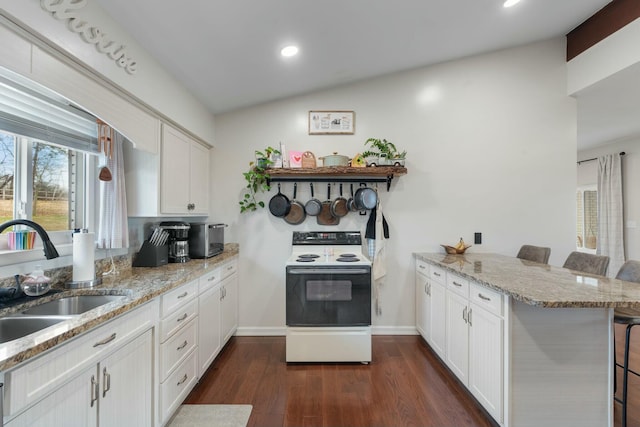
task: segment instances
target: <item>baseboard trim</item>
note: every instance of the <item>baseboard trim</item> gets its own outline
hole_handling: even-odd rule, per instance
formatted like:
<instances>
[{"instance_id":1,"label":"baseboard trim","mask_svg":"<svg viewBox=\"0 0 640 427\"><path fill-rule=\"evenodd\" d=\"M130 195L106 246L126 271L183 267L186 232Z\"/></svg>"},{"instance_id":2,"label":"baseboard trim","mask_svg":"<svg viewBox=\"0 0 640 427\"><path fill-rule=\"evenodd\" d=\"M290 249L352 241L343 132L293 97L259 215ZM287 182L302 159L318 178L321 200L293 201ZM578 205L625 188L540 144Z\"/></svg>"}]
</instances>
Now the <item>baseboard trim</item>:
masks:
<instances>
[{"instance_id":1,"label":"baseboard trim","mask_svg":"<svg viewBox=\"0 0 640 427\"><path fill-rule=\"evenodd\" d=\"M286 327L238 327L235 333L236 336L286 336ZM372 335L418 335L417 329L413 326L372 326Z\"/></svg>"}]
</instances>

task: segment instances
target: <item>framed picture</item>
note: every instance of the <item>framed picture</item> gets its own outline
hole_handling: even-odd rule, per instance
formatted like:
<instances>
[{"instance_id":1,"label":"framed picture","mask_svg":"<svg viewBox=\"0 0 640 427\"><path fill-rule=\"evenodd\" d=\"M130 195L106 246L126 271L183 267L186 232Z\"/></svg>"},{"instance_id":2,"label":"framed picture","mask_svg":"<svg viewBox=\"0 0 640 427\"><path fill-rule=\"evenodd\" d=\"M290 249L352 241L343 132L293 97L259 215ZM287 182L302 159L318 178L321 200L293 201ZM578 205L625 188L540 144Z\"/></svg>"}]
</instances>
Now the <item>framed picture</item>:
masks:
<instances>
[{"instance_id":1,"label":"framed picture","mask_svg":"<svg viewBox=\"0 0 640 427\"><path fill-rule=\"evenodd\" d=\"M309 135L317 135L336 134L349 135L355 133L355 111L335 111L311 110L308 117L309 125Z\"/></svg>"}]
</instances>

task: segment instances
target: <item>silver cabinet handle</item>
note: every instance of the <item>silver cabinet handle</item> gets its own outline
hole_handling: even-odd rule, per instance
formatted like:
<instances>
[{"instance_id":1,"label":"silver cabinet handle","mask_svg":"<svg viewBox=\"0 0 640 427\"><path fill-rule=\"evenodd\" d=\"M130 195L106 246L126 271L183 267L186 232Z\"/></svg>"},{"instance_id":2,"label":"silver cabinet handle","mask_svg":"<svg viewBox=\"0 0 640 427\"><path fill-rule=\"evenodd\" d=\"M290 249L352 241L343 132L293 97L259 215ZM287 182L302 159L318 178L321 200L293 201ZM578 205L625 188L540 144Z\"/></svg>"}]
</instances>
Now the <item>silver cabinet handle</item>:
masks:
<instances>
[{"instance_id":1,"label":"silver cabinet handle","mask_svg":"<svg viewBox=\"0 0 640 427\"><path fill-rule=\"evenodd\" d=\"M208 280L210 282L216 279L216 278L215 276L211 276Z\"/></svg>"},{"instance_id":2,"label":"silver cabinet handle","mask_svg":"<svg viewBox=\"0 0 640 427\"><path fill-rule=\"evenodd\" d=\"M441 275L437 272L433 272L433 273L436 277L440 277Z\"/></svg>"},{"instance_id":3,"label":"silver cabinet handle","mask_svg":"<svg viewBox=\"0 0 640 427\"><path fill-rule=\"evenodd\" d=\"M185 320L188 316L187 312L186 314L185 312L181 317L177 319L177 322L181 322Z\"/></svg>"},{"instance_id":4,"label":"silver cabinet handle","mask_svg":"<svg viewBox=\"0 0 640 427\"><path fill-rule=\"evenodd\" d=\"M183 378L177 383L177 386L179 386L184 383L187 379L188 378L187 374L184 374Z\"/></svg>"},{"instance_id":5,"label":"silver cabinet handle","mask_svg":"<svg viewBox=\"0 0 640 427\"><path fill-rule=\"evenodd\" d=\"M187 296L188 294L189 293L185 291L183 294L177 296L178 299L181 299Z\"/></svg>"},{"instance_id":6,"label":"silver cabinet handle","mask_svg":"<svg viewBox=\"0 0 640 427\"><path fill-rule=\"evenodd\" d=\"M186 339L180 346L178 346L176 350L179 351L186 347L188 343Z\"/></svg>"},{"instance_id":7,"label":"silver cabinet handle","mask_svg":"<svg viewBox=\"0 0 640 427\"><path fill-rule=\"evenodd\" d=\"M93 346L94 348L97 347L107 344L112 341L116 338L116 333L113 333L112 335L108 337L101 341L96 342Z\"/></svg>"},{"instance_id":8,"label":"silver cabinet handle","mask_svg":"<svg viewBox=\"0 0 640 427\"><path fill-rule=\"evenodd\" d=\"M469 326L472 326L472 308L469 308L467 318L468 316L468 320Z\"/></svg>"},{"instance_id":9,"label":"silver cabinet handle","mask_svg":"<svg viewBox=\"0 0 640 427\"><path fill-rule=\"evenodd\" d=\"M427 295L429 295L429 293L427 289L428 282L427 284L425 281L424 288L424 293Z\"/></svg>"},{"instance_id":10,"label":"silver cabinet handle","mask_svg":"<svg viewBox=\"0 0 640 427\"><path fill-rule=\"evenodd\" d=\"M233 269L234 268L231 264L231 266L229 266L226 268L227 270L228 271Z\"/></svg>"},{"instance_id":11,"label":"silver cabinet handle","mask_svg":"<svg viewBox=\"0 0 640 427\"><path fill-rule=\"evenodd\" d=\"M110 375L107 371L106 366L103 370L103 393L102 395L103 399L106 395L106 394L110 389Z\"/></svg>"},{"instance_id":12,"label":"silver cabinet handle","mask_svg":"<svg viewBox=\"0 0 640 427\"><path fill-rule=\"evenodd\" d=\"M458 287L462 287L463 285L455 281L452 281L453 285L457 286Z\"/></svg>"},{"instance_id":13,"label":"silver cabinet handle","mask_svg":"<svg viewBox=\"0 0 640 427\"><path fill-rule=\"evenodd\" d=\"M99 390L98 389L98 384L95 379L95 375L92 375L91 380L91 388L90 407L93 407L95 402L97 401L98 397Z\"/></svg>"},{"instance_id":14,"label":"silver cabinet handle","mask_svg":"<svg viewBox=\"0 0 640 427\"><path fill-rule=\"evenodd\" d=\"M480 298L486 301L490 301L492 299L490 298L485 296L481 293L478 293L479 298Z\"/></svg>"},{"instance_id":15,"label":"silver cabinet handle","mask_svg":"<svg viewBox=\"0 0 640 427\"><path fill-rule=\"evenodd\" d=\"M423 265L418 265L418 269L419 268L424 270L425 268L425 266Z\"/></svg>"},{"instance_id":16,"label":"silver cabinet handle","mask_svg":"<svg viewBox=\"0 0 640 427\"><path fill-rule=\"evenodd\" d=\"M465 308L463 310L462 317L466 324L467 322L468 324L467 320L467 308L465 305Z\"/></svg>"}]
</instances>

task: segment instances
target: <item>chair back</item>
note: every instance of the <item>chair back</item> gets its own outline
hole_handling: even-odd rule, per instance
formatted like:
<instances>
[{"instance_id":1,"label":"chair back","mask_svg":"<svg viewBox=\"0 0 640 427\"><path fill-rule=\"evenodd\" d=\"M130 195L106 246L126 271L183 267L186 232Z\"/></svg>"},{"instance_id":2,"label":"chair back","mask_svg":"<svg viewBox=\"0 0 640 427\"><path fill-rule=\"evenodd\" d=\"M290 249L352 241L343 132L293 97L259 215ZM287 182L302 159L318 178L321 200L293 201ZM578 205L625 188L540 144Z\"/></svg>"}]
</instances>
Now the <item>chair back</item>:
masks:
<instances>
[{"instance_id":1,"label":"chair back","mask_svg":"<svg viewBox=\"0 0 640 427\"><path fill-rule=\"evenodd\" d=\"M610 260L608 256L585 253L575 251L570 253L562 267L588 274L605 276Z\"/></svg>"},{"instance_id":2,"label":"chair back","mask_svg":"<svg viewBox=\"0 0 640 427\"><path fill-rule=\"evenodd\" d=\"M632 282L640 283L640 261L630 260L624 263L619 270L616 276L616 279Z\"/></svg>"},{"instance_id":3,"label":"chair back","mask_svg":"<svg viewBox=\"0 0 640 427\"><path fill-rule=\"evenodd\" d=\"M550 256L551 249L547 247L542 247L530 245L523 245L520 249L517 255L517 258L527 260L544 264L547 264Z\"/></svg>"}]
</instances>

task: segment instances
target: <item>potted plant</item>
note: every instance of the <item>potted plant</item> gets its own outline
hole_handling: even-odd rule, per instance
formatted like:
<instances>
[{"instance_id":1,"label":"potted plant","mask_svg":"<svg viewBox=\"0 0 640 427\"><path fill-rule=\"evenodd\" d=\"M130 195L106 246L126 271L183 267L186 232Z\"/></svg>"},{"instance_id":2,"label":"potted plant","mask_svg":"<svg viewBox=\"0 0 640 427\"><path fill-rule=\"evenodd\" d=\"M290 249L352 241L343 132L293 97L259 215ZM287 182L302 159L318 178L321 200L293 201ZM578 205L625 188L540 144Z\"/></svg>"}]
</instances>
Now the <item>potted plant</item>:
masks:
<instances>
[{"instance_id":1,"label":"potted plant","mask_svg":"<svg viewBox=\"0 0 640 427\"><path fill-rule=\"evenodd\" d=\"M404 163L406 155L406 151L399 152L393 143L384 139L370 138L366 140L365 145L370 147L361 155L367 159L367 166L387 165L398 166L404 166Z\"/></svg>"},{"instance_id":2,"label":"potted plant","mask_svg":"<svg viewBox=\"0 0 640 427\"><path fill-rule=\"evenodd\" d=\"M264 208L265 202L256 200L255 196L260 191L269 191L270 187L269 182L270 176L267 171L273 163L272 155L281 155L280 151L272 147L268 147L262 151L256 150L255 153L256 160L249 163L249 171L242 173L247 183L246 188L247 189L242 199L239 203L241 213L257 210L258 207Z\"/></svg>"}]
</instances>

